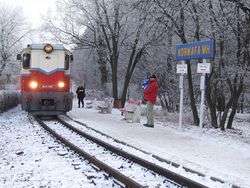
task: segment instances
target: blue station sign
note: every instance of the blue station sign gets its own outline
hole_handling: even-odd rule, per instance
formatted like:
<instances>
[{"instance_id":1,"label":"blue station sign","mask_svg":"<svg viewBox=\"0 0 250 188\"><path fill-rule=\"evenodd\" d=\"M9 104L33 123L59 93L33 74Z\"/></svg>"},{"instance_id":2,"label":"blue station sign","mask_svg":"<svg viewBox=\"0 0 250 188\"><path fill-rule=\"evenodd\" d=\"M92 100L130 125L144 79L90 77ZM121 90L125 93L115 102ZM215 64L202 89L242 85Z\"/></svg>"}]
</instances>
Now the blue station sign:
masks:
<instances>
[{"instance_id":1,"label":"blue station sign","mask_svg":"<svg viewBox=\"0 0 250 188\"><path fill-rule=\"evenodd\" d=\"M193 42L192 43L180 44L176 45L176 60L178 61L196 59L213 59L215 55L215 41L211 39L207 40L205 40Z\"/></svg>"}]
</instances>

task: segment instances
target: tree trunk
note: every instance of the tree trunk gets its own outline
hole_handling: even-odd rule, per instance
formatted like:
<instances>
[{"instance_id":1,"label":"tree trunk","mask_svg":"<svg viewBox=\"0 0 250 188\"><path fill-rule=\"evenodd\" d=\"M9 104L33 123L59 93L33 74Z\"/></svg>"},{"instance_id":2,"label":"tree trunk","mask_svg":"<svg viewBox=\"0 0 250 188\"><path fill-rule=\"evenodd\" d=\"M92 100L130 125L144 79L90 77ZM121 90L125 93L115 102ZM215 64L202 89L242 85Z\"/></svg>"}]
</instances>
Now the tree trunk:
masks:
<instances>
[{"instance_id":1,"label":"tree trunk","mask_svg":"<svg viewBox=\"0 0 250 188\"><path fill-rule=\"evenodd\" d=\"M108 79L108 71L106 65L106 63L100 60L98 61L100 61L99 64L99 68L101 75L101 86L104 91L106 91L106 86Z\"/></svg>"},{"instance_id":2,"label":"tree trunk","mask_svg":"<svg viewBox=\"0 0 250 188\"><path fill-rule=\"evenodd\" d=\"M234 92L234 96L232 106L232 111L229 117L228 124L227 123L227 128L230 129L232 128L232 124L237 110L238 104L239 99L241 94L243 90L243 77L241 77L240 81L239 85L240 84L238 88L236 87L235 86Z\"/></svg>"},{"instance_id":3,"label":"tree trunk","mask_svg":"<svg viewBox=\"0 0 250 188\"><path fill-rule=\"evenodd\" d=\"M165 103L164 104L164 99L162 98L165 98L161 95L159 95L159 97L162 109L165 110L167 109Z\"/></svg>"},{"instance_id":4,"label":"tree trunk","mask_svg":"<svg viewBox=\"0 0 250 188\"><path fill-rule=\"evenodd\" d=\"M135 41L135 45L131 53L129 63L128 65L126 74L123 88L122 97L121 95L122 106L124 106L125 105L127 92L131 78L133 74L135 68L137 64L140 60L144 52L145 48L146 47L142 47L136 54L136 49L137 41Z\"/></svg>"},{"instance_id":5,"label":"tree trunk","mask_svg":"<svg viewBox=\"0 0 250 188\"><path fill-rule=\"evenodd\" d=\"M227 125L227 129L232 129L232 125L235 114L236 114L237 104L234 104L232 107L232 111L231 111Z\"/></svg>"},{"instance_id":6,"label":"tree trunk","mask_svg":"<svg viewBox=\"0 0 250 188\"><path fill-rule=\"evenodd\" d=\"M187 65L188 73L187 75L188 79L189 90L187 91L189 91L190 103L193 115L194 124L197 126L199 126L199 120L198 111L197 111L195 99L194 94L193 85L192 78L191 65L190 61L187 61Z\"/></svg>"},{"instance_id":7,"label":"tree trunk","mask_svg":"<svg viewBox=\"0 0 250 188\"><path fill-rule=\"evenodd\" d=\"M111 66L112 70L112 86L113 96L114 100L117 100L118 98L118 89L117 74L117 66L118 65L114 64Z\"/></svg>"},{"instance_id":8,"label":"tree trunk","mask_svg":"<svg viewBox=\"0 0 250 188\"><path fill-rule=\"evenodd\" d=\"M229 110L232 105L233 99L232 97L231 97L228 103L229 104L227 104L222 116L220 123L220 125L219 125L221 130L224 131L225 129L225 125Z\"/></svg>"},{"instance_id":9,"label":"tree trunk","mask_svg":"<svg viewBox=\"0 0 250 188\"><path fill-rule=\"evenodd\" d=\"M194 93L193 85L192 76L191 64L190 61L186 61L187 65L187 74L189 89L189 93L191 109L193 114L193 120L195 125L198 126L199 126L199 118L195 100ZM187 41L185 35L184 25L185 21L184 12L183 6L180 12L180 16L182 21L180 22L182 23L181 26L179 38L180 36L182 43L187 43Z\"/></svg>"},{"instance_id":10,"label":"tree trunk","mask_svg":"<svg viewBox=\"0 0 250 188\"><path fill-rule=\"evenodd\" d=\"M170 108L171 108L165 94L163 95L164 99L166 108L168 112L170 112Z\"/></svg>"},{"instance_id":11,"label":"tree trunk","mask_svg":"<svg viewBox=\"0 0 250 188\"><path fill-rule=\"evenodd\" d=\"M123 91L121 97L121 101L122 107L124 107L126 100L128 87L129 87L130 78L126 78L128 77L126 75L125 80L123 88Z\"/></svg>"},{"instance_id":12,"label":"tree trunk","mask_svg":"<svg viewBox=\"0 0 250 188\"><path fill-rule=\"evenodd\" d=\"M104 41L100 33L100 29L101 28L97 27L97 33L99 34L97 44L98 42L97 48L97 52L99 68L101 76L101 87L105 93L107 92L106 87L106 85L108 81L108 76L107 63L106 59L107 55L106 50L107 47L105 46Z\"/></svg>"},{"instance_id":13,"label":"tree trunk","mask_svg":"<svg viewBox=\"0 0 250 188\"><path fill-rule=\"evenodd\" d=\"M209 75L211 76L207 79L206 96L206 98L208 106L210 112L211 122L212 127L217 128L218 128L217 118L216 111L216 104L215 97L212 97L212 92L213 92L211 83L210 83L212 78L213 72Z\"/></svg>"}]
</instances>

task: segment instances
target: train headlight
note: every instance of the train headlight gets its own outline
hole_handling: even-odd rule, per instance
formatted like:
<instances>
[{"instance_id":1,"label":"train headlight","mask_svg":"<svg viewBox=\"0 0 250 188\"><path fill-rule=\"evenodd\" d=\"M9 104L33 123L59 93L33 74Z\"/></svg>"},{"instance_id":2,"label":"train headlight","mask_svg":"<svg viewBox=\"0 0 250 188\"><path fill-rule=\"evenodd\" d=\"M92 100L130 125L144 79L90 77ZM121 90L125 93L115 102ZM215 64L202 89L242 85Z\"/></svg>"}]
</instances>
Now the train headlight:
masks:
<instances>
[{"instance_id":1,"label":"train headlight","mask_svg":"<svg viewBox=\"0 0 250 188\"><path fill-rule=\"evenodd\" d=\"M65 87L65 83L63 81L59 81L57 85L58 85L59 88L64 88Z\"/></svg>"},{"instance_id":2,"label":"train headlight","mask_svg":"<svg viewBox=\"0 0 250 188\"><path fill-rule=\"evenodd\" d=\"M53 46L50 44L46 44L44 47L44 51L49 54L50 53L53 51Z\"/></svg>"},{"instance_id":3,"label":"train headlight","mask_svg":"<svg viewBox=\"0 0 250 188\"><path fill-rule=\"evenodd\" d=\"M29 87L32 89L37 89L38 87L38 82L36 81L32 81L29 83Z\"/></svg>"}]
</instances>

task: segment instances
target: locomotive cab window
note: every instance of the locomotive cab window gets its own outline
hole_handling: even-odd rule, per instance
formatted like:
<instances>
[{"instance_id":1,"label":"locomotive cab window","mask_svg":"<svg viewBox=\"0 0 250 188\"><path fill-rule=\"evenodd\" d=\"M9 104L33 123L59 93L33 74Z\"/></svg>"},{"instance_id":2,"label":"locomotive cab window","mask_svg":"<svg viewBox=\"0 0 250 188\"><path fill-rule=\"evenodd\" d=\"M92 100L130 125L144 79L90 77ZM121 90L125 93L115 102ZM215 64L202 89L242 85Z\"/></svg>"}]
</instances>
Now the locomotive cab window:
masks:
<instances>
[{"instance_id":1,"label":"locomotive cab window","mask_svg":"<svg viewBox=\"0 0 250 188\"><path fill-rule=\"evenodd\" d=\"M64 68L65 70L69 70L70 56L67 54L65 54L65 59Z\"/></svg>"},{"instance_id":2,"label":"locomotive cab window","mask_svg":"<svg viewBox=\"0 0 250 188\"><path fill-rule=\"evenodd\" d=\"M22 63L23 69L29 69L30 68L30 64L31 54L25 53L23 55Z\"/></svg>"}]
</instances>

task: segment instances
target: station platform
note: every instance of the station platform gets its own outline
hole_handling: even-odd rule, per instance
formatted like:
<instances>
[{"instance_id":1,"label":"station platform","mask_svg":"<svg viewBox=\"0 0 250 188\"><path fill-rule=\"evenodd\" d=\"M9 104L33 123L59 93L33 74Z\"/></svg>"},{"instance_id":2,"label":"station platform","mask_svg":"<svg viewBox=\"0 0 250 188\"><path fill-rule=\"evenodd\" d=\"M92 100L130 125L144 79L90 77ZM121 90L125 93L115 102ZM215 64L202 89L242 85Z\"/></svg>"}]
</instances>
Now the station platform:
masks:
<instances>
[{"instance_id":1,"label":"station platform","mask_svg":"<svg viewBox=\"0 0 250 188\"><path fill-rule=\"evenodd\" d=\"M83 123L114 138L161 157L205 174L209 174L231 182L244 187L250 185L249 176L250 178L250 142L246 143L248 138L243 140L236 136L229 134L223 134L218 130L211 130L205 129L201 130L198 126L185 125L181 130L176 123L156 121L154 128L143 127L143 123L146 123L146 118L142 117L141 123L128 123L124 121L120 111L116 109L113 109L111 114L101 114L94 108L89 109L85 108L78 108L75 100L74 102L74 106L71 112L67 113L70 117ZM245 126L250 126L250 122Z\"/></svg>"}]
</instances>

